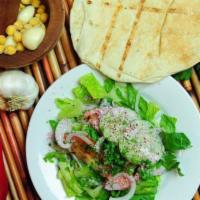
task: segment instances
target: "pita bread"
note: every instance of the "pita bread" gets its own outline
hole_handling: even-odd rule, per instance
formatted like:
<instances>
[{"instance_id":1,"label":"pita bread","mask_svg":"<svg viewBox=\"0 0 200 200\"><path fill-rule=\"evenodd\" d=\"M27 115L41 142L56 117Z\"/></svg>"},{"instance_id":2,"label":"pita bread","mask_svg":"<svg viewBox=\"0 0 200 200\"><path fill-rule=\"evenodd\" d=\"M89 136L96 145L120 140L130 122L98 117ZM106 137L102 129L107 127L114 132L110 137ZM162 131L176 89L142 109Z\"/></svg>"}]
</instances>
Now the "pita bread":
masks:
<instances>
[{"instance_id":1,"label":"pita bread","mask_svg":"<svg viewBox=\"0 0 200 200\"><path fill-rule=\"evenodd\" d=\"M154 82L174 73L184 70L191 67L200 61L200 0L106 0L75 0L73 6L70 19L71 33L74 47L82 61L90 66L99 70L109 77L118 81L129 82Z\"/></svg>"}]
</instances>

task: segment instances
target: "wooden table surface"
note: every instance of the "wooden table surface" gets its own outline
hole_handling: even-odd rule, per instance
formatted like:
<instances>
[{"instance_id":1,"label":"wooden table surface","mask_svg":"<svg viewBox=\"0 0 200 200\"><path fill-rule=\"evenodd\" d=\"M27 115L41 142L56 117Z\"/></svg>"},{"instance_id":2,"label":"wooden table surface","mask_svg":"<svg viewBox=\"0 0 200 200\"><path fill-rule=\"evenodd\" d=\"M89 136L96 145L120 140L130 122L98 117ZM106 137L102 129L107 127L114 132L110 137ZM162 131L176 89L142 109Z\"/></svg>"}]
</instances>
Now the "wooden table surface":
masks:
<instances>
[{"instance_id":1,"label":"wooden table surface","mask_svg":"<svg viewBox=\"0 0 200 200\"><path fill-rule=\"evenodd\" d=\"M6 172L9 182L9 193L6 200L14 199L15 200L35 200L40 199L37 194L31 182L28 172L26 163L25 148L25 143L27 130L30 118L33 111L34 107L26 111L21 110L16 112L8 112L0 111L0 137L3 143L3 151L4 161ZM77 66L80 62L72 47L69 31L69 12L73 2L72 0L64 0L65 6L66 20L66 24L61 35L60 39L57 44L55 48L50 52L40 61L24 68L22 70L27 73L33 76L39 85L39 89L40 93L37 101L45 92L48 87L57 79L64 73ZM198 109L200 109L200 78L197 74L195 70L193 70L191 79L186 81L180 82L182 85L191 96ZM194 200L200 200L200 195L198 191L194 194ZM0 71L4 71L1 68Z\"/></svg>"}]
</instances>

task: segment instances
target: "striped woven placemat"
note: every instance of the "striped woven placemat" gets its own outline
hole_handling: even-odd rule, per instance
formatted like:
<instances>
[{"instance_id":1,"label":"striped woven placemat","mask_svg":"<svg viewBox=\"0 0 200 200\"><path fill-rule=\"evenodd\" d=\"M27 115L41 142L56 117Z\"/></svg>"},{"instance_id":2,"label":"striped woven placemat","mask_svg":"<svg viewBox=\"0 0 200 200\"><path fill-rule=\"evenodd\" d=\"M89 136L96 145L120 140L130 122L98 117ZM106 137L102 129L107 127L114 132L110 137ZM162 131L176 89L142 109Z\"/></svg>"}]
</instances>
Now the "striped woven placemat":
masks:
<instances>
[{"instance_id":1,"label":"striped woven placemat","mask_svg":"<svg viewBox=\"0 0 200 200\"><path fill-rule=\"evenodd\" d=\"M27 170L25 154L25 143L27 130L30 118L33 111L34 107L27 111L22 110L15 112L8 112L0 111L0 137L3 143L3 151L4 161L6 172L9 182L9 193L6 200L14 199L15 200L35 200L39 199L39 198L32 184ZM65 2L66 23L60 38L55 48L39 62L35 63L31 66L28 66L22 69L25 72L33 76L37 82L39 86L40 94L37 100L43 95L48 87L57 79L64 73L77 66L80 62L78 58L73 50L69 34L69 29L68 25L69 19L69 13L73 0L64 0ZM200 78L193 68L192 75L190 80L180 82L182 85L191 96L198 109L200 109ZM194 195L194 200L200 200L200 195L198 191Z\"/></svg>"}]
</instances>

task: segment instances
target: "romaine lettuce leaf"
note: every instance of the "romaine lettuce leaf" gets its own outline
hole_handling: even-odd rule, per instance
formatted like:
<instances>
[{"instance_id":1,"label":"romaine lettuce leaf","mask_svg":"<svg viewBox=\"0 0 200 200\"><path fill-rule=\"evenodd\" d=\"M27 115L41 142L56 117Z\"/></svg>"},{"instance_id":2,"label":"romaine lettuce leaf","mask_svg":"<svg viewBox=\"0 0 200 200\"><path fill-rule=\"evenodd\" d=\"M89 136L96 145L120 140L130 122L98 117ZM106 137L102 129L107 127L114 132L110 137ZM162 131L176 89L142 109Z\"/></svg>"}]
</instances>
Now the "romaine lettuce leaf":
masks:
<instances>
[{"instance_id":1,"label":"romaine lettuce leaf","mask_svg":"<svg viewBox=\"0 0 200 200\"><path fill-rule=\"evenodd\" d=\"M162 132L161 137L162 135L162 141L164 145L166 150L170 152L175 152L179 150L184 150L190 147L191 147L191 143L187 136L183 133L170 133Z\"/></svg>"},{"instance_id":2,"label":"romaine lettuce leaf","mask_svg":"<svg viewBox=\"0 0 200 200\"><path fill-rule=\"evenodd\" d=\"M89 126L84 126L82 130L86 132L91 139L96 142L97 142L100 137L97 131L92 127L88 125Z\"/></svg>"},{"instance_id":3,"label":"romaine lettuce leaf","mask_svg":"<svg viewBox=\"0 0 200 200\"><path fill-rule=\"evenodd\" d=\"M106 96L106 92L104 88L95 77L92 73L90 73L85 75L80 78L80 84L86 88L89 93L92 97L94 99L101 99L105 97Z\"/></svg>"},{"instance_id":4,"label":"romaine lettuce leaf","mask_svg":"<svg viewBox=\"0 0 200 200\"><path fill-rule=\"evenodd\" d=\"M145 195L141 194L143 195L134 195L134 197L130 200L155 200L155 194L149 194Z\"/></svg>"},{"instance_id":5,"label":"romaine lettuce leaf","mask_svg":"<svg viewBox=\"0 0 200 200\"><path fill-rule=\"evenodd\" d=\"M65 162L58 162L58 166L60 170L60 172L62 175L63 179L66 184L66 186L71 188L71 189L75 194L75 195L79 196L84 192L75 176L74 177L73 171L69 169L67 163Z\"/></svg>"},{"instance_id":6,"label":"romaine lettuce leaf","mask_svg":"<svg viewBox=\"0 0 200 200\"><path fill-rule=\"evenodd\" d=\"M143 97L140 97L139 104L139 114L141 118L150 122L153 122L157 113L159 112L160 108L155 104L151 102L146 101Z\"/></svg>"},{"instance_id":7,"label":"romaine lettuce leaf","mask_svg":"<svg viewBox=\"0 0 200 200\"><path fill-rule=\"evenodd\" d=\"M178 174L181 176L183 176L183 172L182 174L180 167L179 166L180 162L178 160L177 162L176 154L174 153L167 152L163 157L163 159L161 161L162 165L164 166L166 170L170 171L174 169L177 170Z\"/></svg>"},{"instance_id":8,"label":"romaine lettuce leaf","mask_svg":"<svg viewBox=\"0 0 200 200\"><path fill-rule=\"evenodd\" d=\"M122 106L129 108L130 106L128 100L127 94L125 93L124 95L121 88L116 88L115 93L116 91L116 96L118 97L118 101L117 99L114 99L115 102Z\"/></svg>"},{"instance_id":9,"label":"romaine lettuce leaf","mask_svg":"<svg viewBox=\"0 0 200 200\"><path fill-rule=\"evenodd\" d=\"M93 200L91 196L90 198L88 195L85 195L81 196L77 196L76 195L75 200Z\"/></svg>"},{"instance_id":10,"label":"romaine lettuce leaf","mask_svg":"<svg viewBox=\"0 0 200 200\"><path fill-rule=\"evenodd\" d=\"M104 88L107 93L108 93L113 89L115 85L115 81L111 79L106 79L104 82Z\"/></svg>"},{"instance_id":11,"label":"romaine lettuce leaf","mask_svg":"<svg viewBox=\"0 0 200 200\"><path fill-rule=\"evenodd\" d=\"M159 176L156 176L152 177L146 180L142 180L137 183L136 188L135 194L133 198L130 200L154 200L155 198L155 196L157 192L160 181L160 177Z\"/></svg>"},{"instance_id":12,"label":"romaine lettuce leaf","mask_svg":"<svg viewBox=\"0 0 200 200\"><path fill-rule=\"evenodd\" d=\"M173 117L171 117L167 115L163 114L161 117L160 123L160 127L162 128L164 132L171 133L177 132L176 131L176 125L177 119Z\"/></svg>"},{"instance_id":13,"label":"romaine lettuce leaf","mask_svg":"<svg viewBox=\"0 0 200 200\"><path fill-rule=\"evenodd\" d=\"M84 103L90 103L94 102L94 101L85 87L81 85L78 86L73 89L73 93L76 98L80 100Z\"/></svg>"},{"instance_id":14,"label":"romaine lettuce leaf","mask_svg":"<svg viewBox=\"0 0 200 200\"><path fill-rule=\"evenodd\" d=\"M142 97L140 97L138 108L139 108L139 114L142 119L145 119L148 108L148 102Z\"/></svg>"},{"instance_id":15,"label":"romaine lettuce leaf","mask_svg":"<svg viewBox=\"0 0 200 200\"><path fill-rule=\"evenodd\" d=\"M58 178L60 179L63 186L64 190L66 193L68 197L72 197L76 195L76 194L70 186L71 185L67 185L67 183L65 181L64 177L61 172L61 170L58 170Z\"/></svg>"},{"instance_id":16,"label":"romaine lettuce leaf","mask_svg":"<svg viewBox=\"0 0 200 200\"><path fill-rule=\"evenodd\" d=\"M146 113L145 120L152 122L154 121L156 115L160 110L160 108L155 104L151 102L149 102L148 105L147 112Z\"/></svg>"},{"instance_id":17,"label":"romaine lettuce leaf","mask_svg":"<svg viewBox=\"0 0 200 200\"><path fill-rule=\"evenodd\" d=\"M74 100L67 98L63 99L59 99L59 98L55 100L56 105L60 110L59 114L58 115L58 119L60 120L66 118L71 118L81 116L83 111L83 105L79 99L72 99Z\"/></svg>"},{"instance_id":18,"label":"romaine lettuce leaf","mask_svg":"<svg viewBox=\"0 0 200 200\"><path fill-rule=\"evenodd\" d=\"M133 110L135 110L136 103L136 99L138 94L138 91L131 85L133 84L127 84L127 92L129 107Z\"/></svg>"}]
</instances>

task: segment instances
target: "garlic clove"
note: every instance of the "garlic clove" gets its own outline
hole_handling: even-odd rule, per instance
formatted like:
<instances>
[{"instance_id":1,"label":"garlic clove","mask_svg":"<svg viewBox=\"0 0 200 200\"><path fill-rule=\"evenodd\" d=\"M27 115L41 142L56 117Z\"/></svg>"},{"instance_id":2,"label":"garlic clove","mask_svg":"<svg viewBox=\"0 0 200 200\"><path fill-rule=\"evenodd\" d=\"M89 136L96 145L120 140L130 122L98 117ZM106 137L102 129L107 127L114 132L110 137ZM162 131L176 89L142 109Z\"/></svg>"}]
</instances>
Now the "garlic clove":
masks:
<instances>
[{"instance_id":1,"label":"garlic clove","mask_svg":"<svg viewBox=\"0 0 200 200\"><path fill-rule=\"evenodd\" d=\"M30 50L34 50L37 49L43 40L45 36L46 30L45 25L41 24L40 25L33 27L24 31L22 35L22 42L25 47Z\"/></svg>"},{"instance_id":2,"label":"garlic clove","mask_svg":"<svg viewBox=\"0 0 200 200\"><path fill-rule=\"evenodd\" d=\"M4 47L8 46L12 46L16 47L17 44L16 43L13 37L12 36L8 36L6 39L6 41L4 45L6 46Z\"/></svg>"},{"instance_id":3,"label":"garlic clove","mask_svg":"<svg viewBox=\"0 0 200 200\"><path fill-rule=\"evenodd\" d=\"M32 19L35 13L35 9L34 7L30 5L31 6L28 6L21 10L19 14L18 15L17 20L22 21L24 23L28 23L31 19L31 17Z\"/></svg>"}]
</instances>

